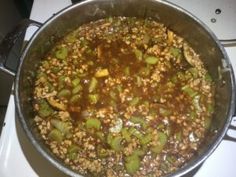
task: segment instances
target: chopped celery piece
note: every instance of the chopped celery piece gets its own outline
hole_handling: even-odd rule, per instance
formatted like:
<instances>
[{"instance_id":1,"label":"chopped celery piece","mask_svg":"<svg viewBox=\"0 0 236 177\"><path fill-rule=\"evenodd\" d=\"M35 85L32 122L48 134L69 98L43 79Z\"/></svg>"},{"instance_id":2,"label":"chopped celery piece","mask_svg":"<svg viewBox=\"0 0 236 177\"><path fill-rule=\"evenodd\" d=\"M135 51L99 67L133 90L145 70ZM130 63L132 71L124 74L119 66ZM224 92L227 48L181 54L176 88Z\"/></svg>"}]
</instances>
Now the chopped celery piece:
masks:
<instances>
[{"instance_id":1,"label":"chopped celery piece","mask_svg":"<svg viewBox=\"0 0 236 177\"><path fill-rule=\"evenodd\" d=\"M52 73L57 74L61 69L62 68L56 67L52 67L51 69Z\"/></svg>"},{"instance_id":2,"label":"chopped celery piece","mask_svg":"<svg viewBox=\"0 0 236 177\"><path fill-rule=\"evenodd\" d=\"M70 90L66 89L62 89L62 90L58 92L57 96L60 98L65 97L65 98L70 96L71 94Z\"/></svg>"},{"instance_id":3,"label":"chopped celery piece","mask_svg":"<svg viewBox=\"0 0 236 177\"><path fill-rule=\"evenodd\" d=\"M99 95L97 94L90 94L88 95L88 99L91 105L92 104L96 104L97 103L99 99Z\"/></svg>"},{"instance_id":4,"label":"chopped celery piece","mask_svg":"<svg viewBox=\"0 0 236 177\"><path fill-rule=\"evenodd\" d=\"M81 96L80 94L75 94L77 95L73 95L70 99L69 102L72 104L74 104L78 102L80 100Z\"/></svg>"},{"instance_id":5,"label":"chopped celery piece","mask_svg":"<svg viewBox=\"0 0 236 177\"><path fill-rule=\"evenodd\" d=\"M195 97L198 93L191 88L187 85L184 86L180 89L183 91L191 97Z\"/></svg>"},{"instance_id":6,"label":"chopped celery piece","mask_svg":"<svg viewBox=\"0 0 236 177\"><path fill-rule=\"evenodd\" d=\"M181 72L177 72L177 74L176 74L178 79L180 79L182 81L186 80L185 79L185 74L184 73L180 71Z\"/></svg>"},{"instance_id":7,"label":"chopped celery piece","mask_svg":"<svg viewBox=\"0 0 236 177\"><path fill-rule=\"evenodd\" d=\"M159 107L159 111L162 116L170 116L172 113L172 111L161 107L160 109Z\"/></svg>"},{"instance_id":8,"label":"chopped celery piece","mask_svg":"<svg viewBox=\"0 0 236 177\"><path fill-rule=\"evenodd\" d=\"M145 135L144 135L140 142L142 145L147 145L152 139L152 134L150 133Z\"/></svg>"},{"instance_id":9,"label":"chopped celery piece","mask_svg":"<svg viewBox=\"0 0 236 177\"><path fill-rule=\"evenodd\" d=\"M79 148L79 147L75 145L71 145L68 149L67 156L70 160L75 160L78 154Z\"/></svg>"},{"instance_id":10,"label":"chopped celery piece","mask_svg":"<svg viewBox=\"0 0 236 177\"><path fill-rule=\"evenodd\" d=\"M139 170L140 164L140 158L136 155L133 155L126 157L125 162L126 160L125 165L125 167L127 172L132 175L136 173L135 172Z\"/></svg>"},{"instance_id":11,"label":"chopped celery piece","mask_svg":"<svg viewBox=\"0 0 236 177\"><path fill-rule=\"evenodd\" d=\"M94 77L93 77L90 82L88 90L89 92L90 93L94 91L95 91L96 88L98 83L97 79Z\"/></svg>"},{"instance_id":12,"label":"chopped celery piece","mask_svg":"<svg viewBox=\"0 0 236 177\"><path fill-rule=\"evenodd\" d=\"M78 152L79 151L79 147L76 145L72 145L68 148L68 152L71 153Z\"/></svg>"},{"instance_id":13,"label":"chopped celery piece","mask_svg":"<svg viewBox=\"0 0 236 177\"><path fill-rule=\"evenodd\" d=\"M122 137L118 136L117 136L113 138L112 139L110 143L111 148L116 151L120 151L123 147L121 143L122 141Z\"/></svg>"},{"instance_id":14,"label":"chopped celery piece","mask_svg":"<svg viewBox=\"0 0 236 177\"><path fill-rule=\"evenodd\" d=\"M72 94L77 94L78 93L82 90L82 86L79 84L80 85L75 86L72 91Z\"/></svg>"},{"instance_id":15,"label":"chopped celery piece","mask_svg":"<svg viewBox=\"0 0 236 177\"><path fill-rule=\"evenodd\" d=\"M121 133L123 138L128 142L132 141L131 140L131 136L127 129L128 128L122 128Z\"/></svg>"},{"instance_id":16,"label":"chopped celery piece","mask_svg":"<svg viewBox=\"0 0 236 177\"><path fill-rule=\"evenodd\" d=\"M47 74L46 74L43 72L38 72L37 75L37 79L41 78L42 77L47 80Z\"/></svg>"},{"instance_id":17,"label":"chopped celery piece","mask_svg":"<svg viewBox=\"0 0 236 177\"><path fill-rule=\"evenodd\" d=\"M76 34L74 33L69 34L67 37L66 35L66 39L65 37L66 42L72 43L76 41Z\"/></svg>"},{"instance_id":18,"label":"chopped celery piece","mask_svg":"<svg viewBox=\"0 0 236 177\"><path fill-rule=\"evenodd\" d=\"M176 157L169 155L166 157L166 160L170 163L174 163L176 161Z\"/></svg>"},{"instance_id":19,"label":"chopped celery piece","mask_svg":"<svg viewBox=\"0 0 236 177\"><path fill-rule=\"evenodd\" d=\"M167 172L169 168L166 160L165 163L161 163L160 165L160 169L163 171Z\"/></svg>"},{"instance_id":20,"label":"chopped celery piece","mask_svg":"<svg viewBox=\"0 0 236 177\"><path fill-rule=\"evenodd\" d=\"M201 112L202 110L202 109L200 105L200 97L201 99L200 95L196 95L193 99L193 105L197 112Z\"/></svg>"},{"instance_id":21,"label":"chopped celery piece","mask_svg":"<svg viewBox=\"0 0 236 177\"><path fill-rule=\"evenodd\" d=\"M133 135L139 139L142 139L143 137L142 133L133 127L132 127L129 129L129 133Z\"/></svg>"},{"instance_id":22,"label":"chopped celery piece","mask_svg":"<svg viewBox=\"0 0 236 177\"><path fill-rule=\"evenodd\" d=\"M55 90L54 86L49 82L45 82L45 84L49 89L50 93L51 92Z\"/></svg>"},{"instance_id":23,"label":"chopped celery piece","mask_svg":"<svg viewBox=\"0 0 236 177\"><path fill-rule=\"evenodd\" d=\"M42 84L48 83L47 82L47 76L45 75L46 76L43 75L39 77L38 78L38 79L36 83L37 85L41 83Z\"/></svg>"},{"instance_id":24,"label":"chopped celery piece","mask_svg":"<svg viewBox=\"0 0 236 177\"><path fill-rule=\"evenodd\" d=\"M145 120L140 117L134 116L133 115L130 119L130 121L136 124L140 124L142 127L143 128L145 129L147 126L147 124Z\"/></svg>"},{"instance_id":25,"label":"chopped celery piece","mask_svg":"<svg viewBox=\"0 0 236 177\"><path fill-rule=\"evenodd\" d=\"M140 100L140 98L138 97L134 97L129 103L130 106L134 106L138 104Z\"/></svg>"},{"instance_id":26,"label":"chopped celery piece","mask_svg":"<svg viewBox=\"0 0 236 177\"><path fill-rule=\"evenodd\" d=\"M60 110L64 111L68 108L67 107L65 104L57 102L54 98L47 98L48 103L54 108Z\"/></svg>"},{"instance_id":27,"label":"chopped celery piece","mask_svg":"<svg viewBox=\"0 0 236 177\"><path fill-rule=\"evenodd\" d=\"M102 69L98 70L95 74L95 77L105 77L109 75L109 73L108 69Z\"/></svg>"},{"instance_id":28,"label":"chopped celery piece","mask_svg":"<svg viewBox=\"0 0 236 177\"><path fill-rule=\"evenodd\" d=\"M164 145L167 143L167 138L166 134L162 132L158 132L158 134L159 138L158 138L161 144Z\"/></svg>"},{"instance_id":29,"label":"chopped celery piece","mask_svg":"<svg viewBox=\"0 0 236 177\"><path fill-rule=\"evenodd\" d=\"M141 77L140 76L136 76L136 83L139 88L142 84Z\"/></svg>"},{"instance_id":30,"label":"chopped celery piece","mask_svg":"<svg viewBox=\"0 0 236 177\"><path fill-rule=\"evenodd\" d=\"M45 69L49 69L50 67L49 62L48 61L44 61L43 60L42 65Z\"/></svg>"},{"instance_id":31,"label":"chopped celery piece","mask_svg":"<svg viewBox=\"0 0 236 177\"><path fill-rule=\"evenodd\" d=\"M80 79L79 78L75 78L77 79L72 80L72 84L74 88L75 87L80 83Z\"/></svg>"},{"instance_id":32,"label":"chopped celery piece","mask_svg":"<svg viewBox=\"0 0 236 177\"><path fill-rule=\"evenodd\" d=\"M145 151L140 149L137 149L133 151L132 155L142 156L145 155Z\"/></svg>"},{"instance_id":33,"label":"chopped celery piece","mask_svg":"<svg viewBox=\"0 0 236 177\"><path fill-rule=\"evenodd\" d=\"M56 58L64 60L64 58L65 60L68 54L68 49L65 47L61 47L63 48L58 49L55 54L56 56Z\"/></svg>"},{"instance_id":34,"label":"chopped celery piece","mask_svg":"<svg viewBox=\"0 0 236 177\"><path fill-rule=\"evenodd\" d=\"M139 61L141 61L143 56L143 55L142 51L138 49L135 49L133 50L136 57Z\"/></svg>"},{"instance_id":35,"label":"chopped celery piece","mask_svg":"<svg viewBox=\"0 0 236 177\"><path fill-rule=\"evenodd\" d=\"M101 146L98 146L97 149L97 153L98 157L103 158L108 156L109 155L108 151Z\"/></svg>"},{"instance_id":36,"label":"chopped celery piece","mask_svg":"<svg viewBox=\"0 0 236 177\"><path fill-rule=\"evenodd\" d=\"M154 153L160 153L163 149L165 145L167 142L167 135L162 132L158 132L158 145L151 147L151 151Z\"/></svg>"},{"instance_id":37,"label":"chopped celery piece","mask_svg":"<svg viewBox=\"0 0 236 177\"><path fill-rule=\"evenodd\" d=\"M94 118L91 118L87 119L87 120L85 124L87 129L93 128L97 130L99 130L101 127L101 121L98 119Z\"/></svg>"},{"instance_id":38,"label":"chopped celery piece","mask_svg":"<svg viewBox=\"0 0 236 177\"><path fill-rule=\"evenodd\" d=\"M64 135L69 133L70 132L70 128L68 124L67 123L56 119L52 119L51 122L52 125Z\"/></svg>"},{"instance_id":39,"label":"chopped celery piece","mask_svg":"<svg viewBox=\"0 0 236 177\"><path fill-rule=\"evenodd\" d=\"M180 57L181 51L179 48L171 47L170 49L170 53L171 53L173 57L177 57L178 59L179 55Z\"/></svg>"},{"instance_id":40,"label":"chopped celery piece","mask_svg":"<svg viewBox=\"0 0 236 177\"><path fill-rule=\"evenodd\" d=\"M67 77L63 76L60 76L58 79L58 90L60 90L64 88L65 86L65 78Z\"/></svg>"},{"instance_id":41,"label":"chopped celery piece","mask_svg":"<svg viewBox=\"0 0 236 177\"><path fill-rule=\"evenodd\" d=\"M53 131L52 129L48 135L49 138L54 141L61 142L63 139L63 134L58 130L57 129L53 129Z\"/></svg>"},{"instance_id":42,"label":"chopped celery piece","mask_svg":"<svg viewBox=\"0 0 236 177\"><path fill-rule=\"evenodd\" d=\"M159 59L156 57L152 56L148 56L145 58L145 62L148 64L149 64L153 65L157 63Z\"/></svg>"},{"instance_id":43,"label":"chopped celery piece","mask_svg":"<svg viewBox=\"0 0 236 177\"><path fill-rule=\"evenodd\" d=\"M113 138L112 134L110 133L108 133L106 141L107 141L107 144L111 144L111 142Z\"/></svg>"},{"instance_id":44,"label":"chopped celery piece","mask_svg":"<svg viewBox=\"0 0 236 177\"><path fill-rule=\"evenodd\" d=\"M152 140L152 136L149 132L149 134L143 136L143 137L140 142L142 145L146 145Z\"/></svg>"},{"instance_id":45,"label":"chopped celery piece","mask_svg":"<svg viewBox=\"0 0 236 177\"><path fill-rule=\"evenodd\" d=\"M77 158L78 154L79 153L68 153L67 156L67 158L71 160L75 160Z\"/></svg>"},{"instance_id":46,"label":"chopped celery piece","mask_svg":"<svg viewBox=\"0 0 236 177\"><path fill-rule=\"evenodd\" d=\"M198 70L197 69L192 67L193 68L191 68L186 71L190 72L193 77L193 78L197 78L198 76Z\"/></svg>"},{"instance_id":47,"label":"chopped celery piece","mask_svg":"<svg viewBox=\"0 0 236 177\"><path fill-rule=\"evenodd\" d=\"M46 117L50 116L53 112L53 109L51 108L46 100L43 99L38 102L39 108L38 112L39 116L43 118Z\"/></svg>"},{"instance_id":48,"label":"chopped celery piece","mask_svg":"<svg viewBox=\"0 0 236 177\"><path fill-rule=\"evenodd\" d=\"M84 77L88 75L88 72L84 72L76 74L80 77Z\"/></svg>"},{"instance_id":49,"label":"chopped celery piece","mask_svg":"<svg viewBox=\"0 0 236 177\"><path fill-rule=\"evenodd\" d=\"M205 80L208 82L212 82L212 78L208 72L205 76Z\"/></svg>"},{"instance_id":50,"label":"chopped celery piece","mask_svg":"<svg viewBox=\"0 0 236 177\"><path fill-rule=\"evenodd\" d=\"M128 66L124 68L124 74L127 76L131 75L130 74L130 66L129 68Z\"/></svg>"}]
</instances>

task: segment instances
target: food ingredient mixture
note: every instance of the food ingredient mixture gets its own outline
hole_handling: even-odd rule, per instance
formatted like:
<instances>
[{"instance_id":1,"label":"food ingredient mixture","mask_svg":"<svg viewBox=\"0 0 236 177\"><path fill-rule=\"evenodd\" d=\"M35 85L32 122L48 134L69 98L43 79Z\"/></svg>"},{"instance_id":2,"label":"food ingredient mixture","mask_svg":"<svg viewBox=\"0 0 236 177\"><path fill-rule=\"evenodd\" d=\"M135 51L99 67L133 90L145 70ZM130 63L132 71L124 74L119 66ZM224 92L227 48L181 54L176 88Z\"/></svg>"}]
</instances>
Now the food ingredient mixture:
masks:
<instances>
[{"instance_id":1,"label":"food ingredient mixture","mask_svg":"<svg viewBox=\"0 0 236 177\"><path fill-rule=\"evenodd\" d=\"M151 19L140 19L128 17L112 17L88 23L83 25L60 40L55 46L42 60L37 73L34 93L35 123L42 137L53 153L74 170L85 176L138 176L159 177L174 171L184 165L197 151L203 141L210 124L214 106L214 84L211 78L199 57L187 42L163 25Z\"/></svg>"}]
</instances>

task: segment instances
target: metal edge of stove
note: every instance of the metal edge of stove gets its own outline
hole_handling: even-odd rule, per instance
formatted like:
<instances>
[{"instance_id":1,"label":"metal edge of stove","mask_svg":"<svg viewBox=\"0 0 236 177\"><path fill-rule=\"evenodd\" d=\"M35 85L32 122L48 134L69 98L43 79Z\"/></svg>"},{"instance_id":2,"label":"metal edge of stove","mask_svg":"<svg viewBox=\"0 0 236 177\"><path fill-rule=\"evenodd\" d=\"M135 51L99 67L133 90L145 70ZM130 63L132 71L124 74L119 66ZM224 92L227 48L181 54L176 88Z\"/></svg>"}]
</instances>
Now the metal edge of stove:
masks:
<instances>
[{"instance_id":1,"label":"metal edge of stove","mask_svg":"<svg viewBox=\"0 0 236 177\"><path fill-rule=\"evenodd\" d=\"M20 128L18 127L18 125L16 125L16 128L17 128L17 132L21 131ZM236 122L236 119L233 119L232 122L233 125L236 125L234 124ZM24 137L23 140L20 140L21 141L21 146L22 146L22 142L23 142L23 144L25 143ZM6 112L6 116L8 114L9 111L8 112ZM5 123L7 120L4 120ZM0 149L0 153L1 153L1 149ZM34 161L39 159L36 159ZM48 171L48 170L45 170L45 171ZM30 143L29 141L28 143ZM35 171L37 171L36 169ZM28 159L29 157L27 158ZM235 49L236 50L236 48ZM17 120L16 121L17 122ZM1 143L0 144L1 145ZM233 45L234 46L234 45ZM13 95L14 96L14 95ZM233 122L234 122L234 123ZM17 124L17 123L16 123ZM1 142L1 141L0 141ZM27 143L26 144L27 144ZM59 177L59 176L58 177Z\"/></svg>"}]
</instances>

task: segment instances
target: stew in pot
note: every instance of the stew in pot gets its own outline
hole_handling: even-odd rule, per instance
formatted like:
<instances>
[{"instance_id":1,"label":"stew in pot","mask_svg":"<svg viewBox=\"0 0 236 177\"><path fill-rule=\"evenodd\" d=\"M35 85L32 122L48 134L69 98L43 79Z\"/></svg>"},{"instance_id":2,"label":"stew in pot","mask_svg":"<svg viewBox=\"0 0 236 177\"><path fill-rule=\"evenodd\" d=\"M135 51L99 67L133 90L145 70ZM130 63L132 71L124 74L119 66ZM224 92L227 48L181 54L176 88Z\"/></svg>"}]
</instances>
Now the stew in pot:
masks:
<instances>
[{"instance_id":1,"label":"stew in pot","mask_svg":"<svg viewBox=\"0 0 236 177\"><path fill-rule=\"evenodd\" d=\"M211 122L214 105L214 83L199 57L184 39L180 37L160 23L150 19L142 19L127 17L111 17L82 25L59 41L42 60L37 72L34 94L35 123L42 137L53 153L74 170L85 176L138 176L159 177L174 171L184 165L197 151L203 142Z\"/></svg>"}]
</instances>

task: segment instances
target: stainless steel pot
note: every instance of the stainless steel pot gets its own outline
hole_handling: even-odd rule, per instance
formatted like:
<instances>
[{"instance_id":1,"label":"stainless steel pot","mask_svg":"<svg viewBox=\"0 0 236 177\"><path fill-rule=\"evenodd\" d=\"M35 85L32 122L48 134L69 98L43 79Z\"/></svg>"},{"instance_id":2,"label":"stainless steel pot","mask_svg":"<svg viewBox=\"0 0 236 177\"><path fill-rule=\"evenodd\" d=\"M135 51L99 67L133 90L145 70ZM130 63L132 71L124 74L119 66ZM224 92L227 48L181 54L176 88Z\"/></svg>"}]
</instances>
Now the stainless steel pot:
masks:
<instances>
[{"instance_id":1,"label":"stainless steel pot","mask_svg":"<svg viewBox=\"0 0 236 177\"><path fill-rule=\"evenodd\" d=\"M48 160L55 166L66 174L72 176L80 176L77 174L51 153L49 149L43 142L34 124L33 119L34 116L32 104L32 95L34 79L34 72L39 64L40 60L45 54L55 43L58 39L82 24L105 17L114 16L133 16L143 18L151 17L163 23L169 28L189 42L196 52L200 54L206 67L212 76L216 86L216 93L215 98L216 102L214 115L210 130L206 138L204 144L198 151L195 157L190 160L187 164L175 172L166 176L182 176L186 174L197 167L206 160L219 144L223 138L231 139L225 134L230 125L231 119L235 110L235 84L233 71L230 62L224 49L213 33L198 19L183 9L166 1L150 0L87 0L71 6L57 13L42 25L33 36L22 53L15 79L15 100L17 112L22 126L35 148ZM10 34L0 47L0 57L5 57L14 42L8 43L17 37ZM15 74L4 66L5 58L1 63L0 68L6 72L13 75ZM31 25L32 23L28 21L22 25L25 27ZM39 25L37 22L33 22L33 25Z\"/></svg>"}]
</instances>

